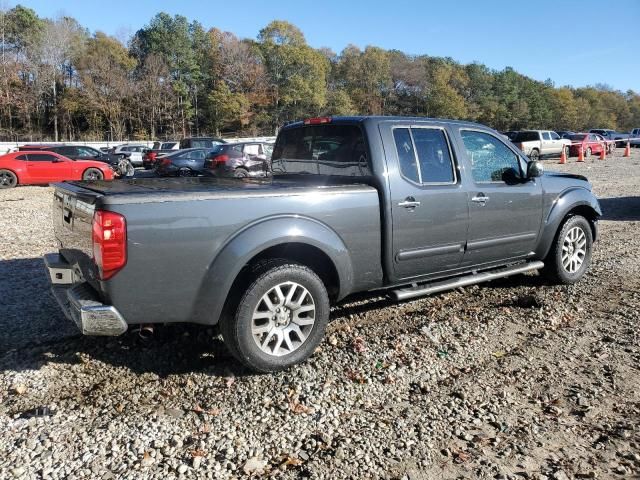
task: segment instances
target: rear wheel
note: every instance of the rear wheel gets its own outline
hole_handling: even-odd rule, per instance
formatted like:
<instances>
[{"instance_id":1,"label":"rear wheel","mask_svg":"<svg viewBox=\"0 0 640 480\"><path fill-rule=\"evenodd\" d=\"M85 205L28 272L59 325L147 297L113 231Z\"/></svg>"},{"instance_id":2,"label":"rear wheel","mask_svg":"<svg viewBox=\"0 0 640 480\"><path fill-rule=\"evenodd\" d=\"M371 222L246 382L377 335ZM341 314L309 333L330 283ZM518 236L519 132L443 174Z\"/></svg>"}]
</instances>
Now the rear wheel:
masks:
<instances>
[{"instance_id":1,"label":"rear wheel","mask_svg":"<svg viewBox=\"0 0 640 480\"><path fill-rule=\"evenodd\" d=\"M103 173L98 169L96 168L89 168L84 172L83 176L83 180L87 180L91 181L102 180L104 177Z\"/></svg>"},{"instance_id":2,"label":"rear wheel","mask_svg":"<svg viewBox=\"0 0 640 480\"><path fill-rule=\"evenodd\" d=\"M180 177L191 177L193 174L192 170L188 168L184 167L178 170L177 175Z\"/></svg>"},{"instance_id":3,"label":"rear wheel","mask_svg":"<svg viewBox=\"0 0 640 480\"><path fill-rule=\"evenodd\" d=\"M0 189L6 189L15 187L18 183L17 176L12 171L3 169L0 172Z\"/></svg>"},{"instance_id":4,"label":"rear wheel","mask_svg":"<svg viewBox=\"0 0 640 480\"><path fill-rule=\"evenodd\" d=\"M239 178L245 178L249 176L249 175L248 171L242 168L237 168L234 172L234 177Z\"/></svg>"},{"instance_id":5,"label":"rear wheel","mask_svg":"<svg viewBox=\"0 0 640 480\"><path fill-rule=\"evenodd\" d=\"M530 152L529 157L531 161L538 161L539 159L539 151L536 149L535 149Z\"/></svg>"},{"instance_id":6,"label":"rear wheel","mask_svg":"<svg viewBox=\"0 0 640 480\"><path fill-rule=\"evenodd\" d=\"M257 267L252 274L252 281L241 297L234 312L223 316L220 327L225 344L236 359L253 370L263 372L282 370L307 359L313 352L322 339L329 317L329 300L325 286L318 276L307 267L284 260L272 260Z\"/></svg>"},{"instance_id":7,"label":"rear wheel","mask_svg":"<svg viewBox=\"0 0 640 480\"><path fill-rule=\"evenodd\" d=\"M589 147L586 149L585 158L589 158L592 154L592 150L591 147Z\"/></svg>"},{"instance_id":8,"label":"rear wheel","mask_svg":"<svg viewBox=\"0 0 640 480\"><path fill-rule=\"evenodd\" d=\"M572 216L567 219L560 230L545 261L544 273L555 283L564 284L573 284L580 280L588 269L591 261L593 240L591 227L587 219L581 216Z\"/></svg>"}]
</instances>

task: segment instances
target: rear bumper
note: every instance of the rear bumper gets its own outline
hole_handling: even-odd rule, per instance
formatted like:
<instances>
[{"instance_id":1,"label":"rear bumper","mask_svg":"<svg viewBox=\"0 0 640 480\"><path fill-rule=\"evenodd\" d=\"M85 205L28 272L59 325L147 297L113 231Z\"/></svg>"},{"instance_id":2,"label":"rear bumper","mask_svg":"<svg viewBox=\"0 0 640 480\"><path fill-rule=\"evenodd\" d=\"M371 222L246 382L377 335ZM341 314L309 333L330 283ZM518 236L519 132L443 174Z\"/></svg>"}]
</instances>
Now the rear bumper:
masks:
<instances>
[{"instance_id":1,"label":"rear bumper","mask_svg":"<svg viewBox=\"0 0 640 480\"><path fill-rule=\"evenodd\" d=\"M111 336L117 336L127 331L128 325L117 309L110 305L102 304L95 290L87 283L80 281L72 266L62 257L58 254L46 254L44 259L52 284L52 292L66 317L73 321L84 335Z\"/></svg>"}]
</instances>

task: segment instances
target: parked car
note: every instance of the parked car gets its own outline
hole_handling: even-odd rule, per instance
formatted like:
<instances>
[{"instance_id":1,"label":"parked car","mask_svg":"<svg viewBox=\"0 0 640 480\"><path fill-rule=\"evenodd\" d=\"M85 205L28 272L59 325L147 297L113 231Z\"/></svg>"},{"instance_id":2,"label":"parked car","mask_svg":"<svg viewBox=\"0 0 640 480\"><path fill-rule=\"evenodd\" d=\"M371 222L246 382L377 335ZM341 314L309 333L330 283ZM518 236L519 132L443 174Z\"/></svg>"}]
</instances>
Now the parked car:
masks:
<instances>
[{"instance_id":1,"label":"parked car","mask_svg":"<svg viewBox=\"0 0 640 480\"><path fill-rule=\"evenodd\" d=\"M578 156L581 148L585 159L590 157L593 154L600 154L605 147L605 145L602 140L599 140L597 135L593 133L577 133L569 137L572 143L570 149L570 156Z\"/></svg>"},{"instance_id":2,"label":"parked car","mask_svg":"<svg viewBox=\"0 0 640 480\"><path fill-rule=\"evenodd\" d=\"M156 163L157 159L167 155L173 153L179 149L179 142L175 141L171 141L167 142L154 142L152 149L148 149L143 152L143 158L142 156L143 166L146 169L150 169L154 168Z\"/></svg>"},{"instance_id":3,"label":"parked car","mask_svg":"<svg viewBox=\"0 0 640 480\"><path fill-rule=\"evenodd\" d=\"M217 146L208 154L203 167L213 176L226 177L262 177L270 175L270 169L269 164L273 148L271 144L258 142L249 142L245 143L229 143Z\"/></svg>"},{"instance_id":4,"label":"parked car","mask_svg":"<svg viewBox=\"0 0 640 480\"><path fill-rule=\"evenodd\" d=\"M575 174L543 173L542 164L531 160L498 133L480 124L436 119L393 117L324 117L290 124L280 130L272 156L273 178L240 180L229 178L135 179L86 185L74 182L56 185L52 215L60 252L45 256L55 295L65 313L88 335L118 335L138 324L188 322L219 327L228 350L242 363L257 371L281 370L309 358L323 337L331 304L357 292L385 290L398 301L540 269L553 281L566 284L578 282L589 268L601 210L587 178ZM338 145L327 151L326 144Z\"/></svg>"},{"instance_id":5,"label":"parked car","mask_svg":"<svg viewBox=\"0 0 640 480\"><path fill-rule=\"evenodd\" d=\"M92 160L73 160L58 154L48 151L28 150L10 153L0 156L0 188L10 188L20 185L34 185L71 180L111 180L115 177L113 170L104 162Z\"/></svg>"},{"instance_id":6,"label":"parked car","mask_svg":"<svg viewBox=\"0 0 640 480\"><path fill-rule=\"evenodd\" d=\"M92 147L79 145L46 145L40 144L38 145L27 145L19 147L20 151L36 150L43 151L52 152L74 160L93 160L103 162L109 164L115 172L117 177L133 176L135 172L133 167L128 159L123 160L122 156L103 152Z\"/></svg>"},{"instance_id":7,"label":"parked car","mask_svg":"<svg viewBox=\"0 0 640 480\"><path fill-rule=\"evenodd\" d=\"M185 177L201 175L205 172L205 158L210 151L209 149L199 148L191 148L193 149L179 150L160 158L157 161L155 171L158 176L178 176Z\"/></svg>"},{"instance_id":8,"label":"parked car","mask_svg":"<svg viewBox=\"0 0 640 480\"><path fill-rule=\"evenodd\" d=\"M181 140L179 146L180 149L195 148L207 148L211 149L215 146L221 144L227 143L226 141L220 138L212 137L189 137Z\"/></svg>"},{"instance_id":9,"label":"parked car","mask_svg":"<svg viewBox=\"0 0 640 480\"><path fill-rule=\"evenodd\" d=\"M537 160L544 157L558 157L564 149L567 156L570 143L569 140L561 138L556 132L544 130L525 130L517 133L514 137L512 141L519 148L532 160Z\"/></svg>"},{"instance_id":10,"label":"parked car","mask_svg":"<svg viewBox=\"0 0 640 480\"><path fill-rule=\"evenodd\" d=\"M588 132L600 135L608 140L615 141L615 145L618 147L623 147L626 143L629 137L629 133L624 133L618 132L614 130L608 129L592 129Z\"/></svg>"},{"instance_id":11,"label":"parked car","mask_svg":"<svg viewBox=\"0 0 640 480\"><path fill-rule=\"evenodd\" d=\"M139 144L123 144L115 147L111 153L123 157L128 158L134 167L139 167L143 166L143 152L149 148L145 145Z\"/></svg>"},{"instance_id":12,"label":"parked car","mask_svg":"<svg viewBox=\"0 0 640 480\"><path fill-rule=\"evenodd\" d=\"M631 130L630 135L630 146L639 147L640 147L640 128L635 128Z\"/></svg>"},{"instance_id":13,"label":"parked car","mask_svg":"<svg viewBox=\"0 0 640 480\"><path fill-rule=\"evenodd\" d=\"M606 153L609 154L614 152L616 147L616 143L615 140L610 140L600 135L596 134L595 133L596 140L601 143L605 146Z\"/></svg>"}]
</instances>

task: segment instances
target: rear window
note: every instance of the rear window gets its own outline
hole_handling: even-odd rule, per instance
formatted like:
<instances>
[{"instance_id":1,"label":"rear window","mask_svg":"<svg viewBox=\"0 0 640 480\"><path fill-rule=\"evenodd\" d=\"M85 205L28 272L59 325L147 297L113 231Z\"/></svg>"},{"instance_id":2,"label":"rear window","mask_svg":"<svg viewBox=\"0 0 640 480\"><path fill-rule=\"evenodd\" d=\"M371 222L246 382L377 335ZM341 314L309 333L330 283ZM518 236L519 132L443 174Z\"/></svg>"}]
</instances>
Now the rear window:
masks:
<instances>
[{"instance_id":1,"label":"rear window","mask_svg":"<svg viewBox=\"0 0 640 480\"><path fill-rule=\"evenodd\" d=\"M163 143L160 147L156 147L154 142L154 149L173 149L177 142L170 142L166 143Z\"/></svg>"},{"instance_id":2,"label":"rear window","mask_svg":"<svg viewBox=\"0 0 640 480\"><path fill-rule=\"evenodd\" d=\"M585 139L586 135L582 134L583 135L577 135L573 134L575 135L570 135L567 137L571 140L580 141Z\"/></svg>"},{"instance_id":3,"label":"rear window","mask_svg":"<svg viewBox=\"0 0 640 480\"><path fill-rule=\"evenodd\" d=\"M363 133L358 125L310 125L302 127L287 129L280 133L274 148L272 158L272 170L274 175L283 174L311 174L345 176L364 176L371 175Z\"/></svg>"},{"instance_id":4,"label":"rear window","mask_svg":"<svg viewBox=\"0 0 640 480\"><path fill-rule=\"evenodd\" d=\"M528 132L524 131L526 132L517 132L513 139L513 142L516 143L521 142L536 141L540 140L539 133L537 132Z\"/></svg>"}]
</instances>

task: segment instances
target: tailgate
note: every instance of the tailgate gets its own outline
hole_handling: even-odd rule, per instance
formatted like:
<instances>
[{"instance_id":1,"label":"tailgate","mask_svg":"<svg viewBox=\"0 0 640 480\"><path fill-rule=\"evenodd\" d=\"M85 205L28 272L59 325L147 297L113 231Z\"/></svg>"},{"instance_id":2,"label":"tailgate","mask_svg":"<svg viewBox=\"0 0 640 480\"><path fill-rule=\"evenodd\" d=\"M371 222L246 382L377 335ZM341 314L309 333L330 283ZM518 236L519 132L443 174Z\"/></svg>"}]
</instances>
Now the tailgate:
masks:
<instances>
[{"instance_id":1,"label":"tailgate","mask_svg":"<svg viewBox=\"0 0 640 480\"><path fill-rule=\"evenodd\" d=\"M71 184L65 183L55 185L52 216L55 236L60 248L60 253L74 268L76 275L90 283L98 290L99 285L97 279L97 269L93 261L92 242L92 222L96 201L102 194Z\"/></svg>"}]
</instances>

